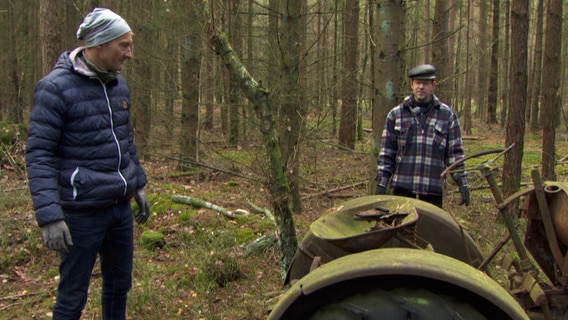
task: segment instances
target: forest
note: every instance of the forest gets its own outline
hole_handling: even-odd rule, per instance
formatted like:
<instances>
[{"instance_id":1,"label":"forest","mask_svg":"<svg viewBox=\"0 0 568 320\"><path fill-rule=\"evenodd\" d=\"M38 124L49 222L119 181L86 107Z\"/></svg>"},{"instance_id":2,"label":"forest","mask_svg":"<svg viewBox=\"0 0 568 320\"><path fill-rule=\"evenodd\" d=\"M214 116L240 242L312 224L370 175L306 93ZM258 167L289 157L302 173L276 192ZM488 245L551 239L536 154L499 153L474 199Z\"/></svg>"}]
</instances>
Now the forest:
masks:
<instances>
[{"instance_id":1,"label":"forest","mask_svg":"<svg viewBox=\"0 0 568 320\"><path fill-rule=\"evenodd\" d=\"M155 0L1 0L0 21L4 27L0 55L2 80L0 87L0 239L2 249L11 252L0 260L0 309L16 318L48 318L55 290L56 256L42 249L39 229L35 223L26 183L24 156L26 131L35 83L50 71L60 54L81 45L76 38L77 26L93 7L106 7L120 14L134 31L133 56L122 72L128 83L132 98L132 121L137 150L151 179L149 191L153 214L148 225L136 228L136 240L145 230L163 233L167 240L156 249L141 248L136 262L139 269L128 312L133 318L158 319L165 314L178 319L261 319L282 288L279 282L309 222L347 196L372 194L379 143L387 112L410 93L406 72L422 62L435 65L438 84L435 94L458 114L468 154L488 148L515 146L504 156L502 169L504 195L514 194L525 181L527 162L540 168L543 179L564 180L563 152L567 152L568 126L565 98L568 46L563 18L567 1L558 0L211 0L197 1ZM240 216L228 222L204 209L173 202L171 195L189 195L226 208L264 208L264 214ZM272 247L248 260L230 253L236 247L267 235ZM99 318L97 298L91 296L85 318ZM228 298L231 286L244 294ZM488 210L482 205L467 210Z\"/></svg>"}]
</instances>

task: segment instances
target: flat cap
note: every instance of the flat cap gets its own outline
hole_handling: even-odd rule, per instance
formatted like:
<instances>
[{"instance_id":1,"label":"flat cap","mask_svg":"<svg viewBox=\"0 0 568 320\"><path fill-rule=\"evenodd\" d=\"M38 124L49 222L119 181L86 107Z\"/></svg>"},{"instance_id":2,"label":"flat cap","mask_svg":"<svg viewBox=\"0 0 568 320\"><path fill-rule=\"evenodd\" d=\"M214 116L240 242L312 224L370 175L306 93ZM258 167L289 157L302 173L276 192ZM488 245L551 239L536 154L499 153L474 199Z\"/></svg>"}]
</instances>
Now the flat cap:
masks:
<instances>
[{"instance_id":1,"label":"flat cap","mask_svg":"<svg viewBox=\"0 0 568 320\"><path fill-rule=\"evenodd\" d=\"M429 64L422 64L415 67L408 72L408 77L412 79L435 79L435 67Z\"/></svg>"}]
</instances>

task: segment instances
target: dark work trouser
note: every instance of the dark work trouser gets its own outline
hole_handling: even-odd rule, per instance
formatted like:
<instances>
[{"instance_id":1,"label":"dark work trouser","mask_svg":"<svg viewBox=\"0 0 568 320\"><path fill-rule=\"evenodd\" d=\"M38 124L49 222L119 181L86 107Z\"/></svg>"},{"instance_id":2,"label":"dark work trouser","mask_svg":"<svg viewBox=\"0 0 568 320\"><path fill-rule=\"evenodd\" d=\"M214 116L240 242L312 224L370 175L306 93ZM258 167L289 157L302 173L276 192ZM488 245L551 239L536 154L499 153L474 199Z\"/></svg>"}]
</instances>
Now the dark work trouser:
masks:
<instances>
[{"instance_id":1,"label":"dark work trouser","mask_svg":"<svg viewBox=\"0 0 568 320\"><path fill-rule=\"evenodd\" d=\"M430 203L439 207L442 208L443 204L443 196L439 195L440 196L434 195L418 195L414 193L404 189L397 188L393 188L393 192L392 190L393 195L408 197L419 199L426 202Z\"/></svg>"},{"instance_id":2,"label":"dark work trouser","mask_svg":"<svg viewBox=\"0 0 568 320\"><path fill-rule=\"evenodd\" d=\"M69 228L74 246L69 247L69 254L61 254L59 267L60 277L56 302L53 309L53 319L79 319L86 303L89 285L93 268L98 254L100 255L100 259L102 278L102 319L122 320L126 318L126 306L127 294L131 287L133 258L133 219L129 201L114 206L93 210L89 212L66 212L65 220Z\"/></svg>"}]
</instances>

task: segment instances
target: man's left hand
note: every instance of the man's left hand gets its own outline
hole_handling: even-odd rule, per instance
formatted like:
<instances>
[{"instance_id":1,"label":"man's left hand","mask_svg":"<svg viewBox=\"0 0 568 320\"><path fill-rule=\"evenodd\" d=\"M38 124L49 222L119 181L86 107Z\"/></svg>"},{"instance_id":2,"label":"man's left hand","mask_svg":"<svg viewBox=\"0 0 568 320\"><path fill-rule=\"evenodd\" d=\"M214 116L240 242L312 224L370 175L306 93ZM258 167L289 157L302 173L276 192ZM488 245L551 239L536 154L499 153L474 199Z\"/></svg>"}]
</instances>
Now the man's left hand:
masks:
<instances>
[{"instance_id":1,"label":"man's left hand","mask_svg":"<svg viewBox=\"0 0 568 320\"><path fill-rule=\"evenodd\" d=\"M459 205L463 205L468 206L470 202L470 194L469 190L467 186L460 186L459 189L461 196L462 199Z\"/></svg>"},{"instance_id":2,"label":"man's left hand","mask_svg":"<svg viewBox=\"0 0 568 320\"><path fill-rule=\"evenodd\" d=\"M141 189L136 190L135 196L135 200L138 205L139 209L138 213L136 214L135 219L138 224L144 224L147 220L150 214L150 206L148 202L147 197L144 191L144 188L139 188Z\"/></svg>"}]
</instances>

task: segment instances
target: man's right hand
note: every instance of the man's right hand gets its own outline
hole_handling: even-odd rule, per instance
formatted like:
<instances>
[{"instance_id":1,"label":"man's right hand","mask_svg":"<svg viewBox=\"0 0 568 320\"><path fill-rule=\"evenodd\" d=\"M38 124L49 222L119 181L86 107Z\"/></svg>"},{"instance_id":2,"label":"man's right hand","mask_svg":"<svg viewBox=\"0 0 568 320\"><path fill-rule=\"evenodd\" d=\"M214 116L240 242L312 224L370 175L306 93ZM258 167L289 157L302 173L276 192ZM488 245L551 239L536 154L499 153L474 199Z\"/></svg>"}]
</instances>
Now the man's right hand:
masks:
<instances>
[{"instance_id":1,"label":"man's right hand","mask_svg":"<svg viewBox=\"0 0 568 320\"><path fill-rule=\"evenodd\" d=\"M70 232L67 225L64 220L59 220L51 223L42 227L42 232L43 242L44 246L61 253L68 253L69 249L73 244Z\"/></svg>"}]
</instances>

